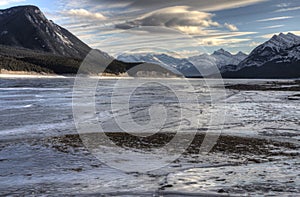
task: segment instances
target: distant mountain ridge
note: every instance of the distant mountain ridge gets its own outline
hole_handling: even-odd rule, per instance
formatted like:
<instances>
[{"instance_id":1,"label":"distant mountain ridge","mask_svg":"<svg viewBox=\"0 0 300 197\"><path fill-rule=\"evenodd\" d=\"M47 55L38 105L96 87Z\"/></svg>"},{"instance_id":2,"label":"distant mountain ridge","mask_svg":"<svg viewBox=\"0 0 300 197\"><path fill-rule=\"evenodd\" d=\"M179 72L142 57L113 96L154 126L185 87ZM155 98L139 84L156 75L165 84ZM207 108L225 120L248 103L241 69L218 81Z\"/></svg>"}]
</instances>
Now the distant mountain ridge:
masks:
<instances>
[{"instance_id":1,"label":"distant mountain ridge","mask_svg":"<svg viewBox=\"0 0 300 197\"><path fill-rule=\"evenodd\" d=\"M157 64L167 67L174 68L186 76L191 76L193 77L198 76L202 76L196 68L202 68L198 69L210 74L212 73L211 68L214 66L216 66L223 72L229 71L238 69L233 66L236 66L243 60L248 56L242 52L236 53L238 54L233 55L229 52L224 50L225 49L221 49L216 51L211 55L205 53L200 55L187 58L176 58L171 55L167 54L153 54L149 53L135 54L123 54L118 56L117 59L122 61L129 62L145 62Z\"/></svg>"},{"instance_id":2,"label":"distant mountain ridge","mask_svg":"<svg viewBox=\"0 0 300 197\"><path fill-rule=\"evenodd\" d=\"M231 54L230 52L223 50L225 49L221 49L219 50L214 52L212 55L217 61L217 65L220 69L225 68L227 70L231 68L226 68L226 66L231 65L239 65L240 62L245 59L248 55L240 51L236 54Z\"/></svg>"},{"instance_id":3,"label":"distant mountain ridge","mask_svg":"<svg viewBox=\"0 0 300 197\"><path fill-rule=\"evenodd\" d=\"M141 53L139 54L123 54L118 56L117 59L121 61L128 62L143 63L147 63L156 64L161 66L167 69L174 69L186 76L193 74L198 73L199 76L199 72L194 68L193 64L188 61L188 59L182 58L177 58L172 56L168 54Z\"/></svg>"},{"instance_id":4,"label":"distant mountain ridge","mask_svg":"<svg viewBox=\"0 0 300 197\"><path fill-rule=\"evenodd\" d=\"M210 55L208 54L203 54L198 56L194 56L187 59L191 62L196 66L203 66L201 67L207 66L205 67L212 66L217 66L221 73L228 71L235 70L239 70L238 66L240 62L246 58L247 56L246 54L242 52L238 52L237 54L232 54L222 48L218 50L213 52L214 53Z\"/></svg>"}]
</instances>

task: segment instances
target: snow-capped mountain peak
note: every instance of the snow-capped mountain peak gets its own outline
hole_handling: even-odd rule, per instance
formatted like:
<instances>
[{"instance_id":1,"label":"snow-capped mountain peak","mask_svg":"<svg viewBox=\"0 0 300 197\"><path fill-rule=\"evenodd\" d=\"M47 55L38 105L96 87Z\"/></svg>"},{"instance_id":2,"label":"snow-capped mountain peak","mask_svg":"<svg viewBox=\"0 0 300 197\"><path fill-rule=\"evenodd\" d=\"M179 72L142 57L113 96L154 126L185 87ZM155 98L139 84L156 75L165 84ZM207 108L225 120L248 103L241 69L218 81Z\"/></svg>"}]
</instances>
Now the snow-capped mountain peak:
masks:
<instances>
[{"instance_id":1,"label":"snow-capped mountain peak","mask_svg":"<svg viewBox=\"0 0 300 197\"><path fill-rule=\"evenodd\" d=\"M275 35L269 40L255 48L246 59L239 64L239 68L254 66L261 66L269 62L273 62L277 63L284 62L293 62L299 60L300 60L300 37L291 33L283 34L285 33L281 33L277 35Z\"/></svg>"},{"instance_id":2,"label":"snow-capped mountain peak","mask_svg":"<svg viewBox=\"0 0 300 197\"><path fill-rule=\"evenodd\" d=\"M247 55L241 52L240 52L235 55L233 55L229 52L221 48L210 55L206 54L203 54L198 56L190 57L189 59L195 66L202 67L211 67L216 66L221 70L219 71L223 72L231 70L237 70L236 66L243 60L247 57Z\"/></svg>"},{"instance_id":3,"label":"snow-capped mountain peak","mask_svg":"<svg viewBox=\"0 0 300 197\"><path fill-rule=\"evenodd\" d=\"M221 55L228 56L229 57L233 55L231 53L227 51L222 48L218 50L213 53L212 55Z\"/></svg>"},{"instance_id":4,"label":"snow-capped mountain peak","mask_svg":"<svg viewBox=\"0 0 300 197\"><path fill-rule=\"evenodd\" d=\"M267 48L271 49L271 50L279 52L281 50L283 50L292 47L292 46L300 44L300 37L295 35L291 33L287 33L287 34L280 33L279 35L275 35L269 40L256 48L257 49L253 51L255 52L257 50L262 51Z\"/></svg>"},{"instance_id":5,"label":"snow-capped mountain peak","mask_svg":"<svg viewBox=\"0 0 300 197\"><path fill-rule=\"evenodd\" d=\"M174 67L172 68L188 67L192 66L194 65L190 64L188 60L184 58L177 58L167 54L161 53L163 54L147 53L127 54L126 53L118 56L117 59L122 61L129 62L141 62L152 63L167 66Z\"/></svg>"},{"instance_id":6,"label":"snow-capped mountain peak","mask_svg":"<svg viewBox=\"0 0 300 197\"><path fill-rule=\"evenodd\" d=\"M234 56L238 56L242 57L240 56L246 57L248 55L240 51Z\"/></svg>"}]
</instances>

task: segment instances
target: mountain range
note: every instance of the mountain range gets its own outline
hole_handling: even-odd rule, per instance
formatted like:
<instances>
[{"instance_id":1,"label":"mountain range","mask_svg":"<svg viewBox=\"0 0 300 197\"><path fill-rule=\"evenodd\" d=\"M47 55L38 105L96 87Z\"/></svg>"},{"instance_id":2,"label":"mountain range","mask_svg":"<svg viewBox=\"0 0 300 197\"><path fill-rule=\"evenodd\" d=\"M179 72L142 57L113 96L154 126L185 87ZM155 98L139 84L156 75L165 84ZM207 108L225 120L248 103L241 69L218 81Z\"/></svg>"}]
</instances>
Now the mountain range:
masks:
<instances>
[{"instance_id":1,"label":"mountain range","mask_svg":"<svg viewBox=\"0 0 300 197\"><path fill-rule=\"evenodd\" d=\"M248 56L241 52L233 55L229 52L223 49L219 49L221 50L216 51L211 55L207 54L207 53L187 58L177 58L169 54L156 54L152 53L130 54L123 54L118 56L117 59L122 61L129 62L146 62L151 63L158 64L165 67L174 68L185 76L189 77L193 77L200 76L200 72L202 71L208 74L213 74L213 66L215 66L223 72L237 70L237 65Z\"/></svg>"},{"instance_id":2,"label":"mountain range","mask_svg":"<svg viewBox=\"0 0 300 197\"><path fill-rule=\"evenodd\" d=\"M275 35L269 40L257 47L248 55L242 52L236 54L232 54L224 49L217 50L211 54L206 53L195 56L184 58L179 58L171 54L144 53L136 54L123 54L118 56L115 60L105 52L98 50L98 53L112 58L112 62L104 72L118 75L126 72L134 75L139 71L132 69L136 71L128 72L131 69L143 63L148 63L147 72L153 70L157 72L169 73L177 75L180 73L187 77L193 77L214 76L215 74L213 67L218 68L223 77L228 78L296 78L300 77L300 37L290 33L285 34L281 33L279 35ZM38 7L34 6L19 6L0 11L0 69L16 71L29 71L62 74L76 74L80 65L83 60L92 49L70 32L52 21L47 19Z\"/></svg>"},{"instance_id":3,"label":"mountain range","mask_svg":"<svg viewBox=\"0 0 300 197\"><path fill-rule=\"evenodd\" d=\"M213 67L217 67L224 78L300 78L300 37L291 33L284 34L280 33L279 35L275 35L269 40L257 47L248 55L242 52L238 52L237 54L233 54L223 49L217 50L210 55L206 53L186 58L177 58L164 54L122 54L116 58L123 61L138 62L148 62L165 65L176 69L188 77L200 77L202 76L196 68L201 68L201 70L209 76L214 76L213 70L208 70Z\"/></svg>"}]
</instances>

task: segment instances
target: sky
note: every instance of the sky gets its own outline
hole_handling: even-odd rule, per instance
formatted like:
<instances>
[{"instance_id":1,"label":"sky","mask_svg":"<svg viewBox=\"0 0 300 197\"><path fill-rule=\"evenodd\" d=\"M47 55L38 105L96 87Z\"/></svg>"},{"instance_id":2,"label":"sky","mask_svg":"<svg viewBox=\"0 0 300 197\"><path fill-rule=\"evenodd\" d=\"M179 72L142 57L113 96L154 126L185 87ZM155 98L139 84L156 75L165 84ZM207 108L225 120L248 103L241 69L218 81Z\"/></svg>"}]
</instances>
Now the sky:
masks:
<instances>
[{"instance_id":1,"label":"sky","mask_svg":"<svg viewBox=\"0 0 300 197\"><path fill-rule=\"evenodd\" d=\"M269 39L275 34L282 32L290 32L300 35L300 28L299 24L300 14L300 0L198 0L71 0L0 0L0 9L4 9L10 7L20 5L35 5L39 7L49 19L67 29L93 48L96 48L115 56L125 53L150 52L167 52L175 54L181 57L186 57L196 55L203 53L211 53L216 50L223 48L233 53L240 51L247 53L251 52L255 47Z\"/></svg>"}]
</instances>

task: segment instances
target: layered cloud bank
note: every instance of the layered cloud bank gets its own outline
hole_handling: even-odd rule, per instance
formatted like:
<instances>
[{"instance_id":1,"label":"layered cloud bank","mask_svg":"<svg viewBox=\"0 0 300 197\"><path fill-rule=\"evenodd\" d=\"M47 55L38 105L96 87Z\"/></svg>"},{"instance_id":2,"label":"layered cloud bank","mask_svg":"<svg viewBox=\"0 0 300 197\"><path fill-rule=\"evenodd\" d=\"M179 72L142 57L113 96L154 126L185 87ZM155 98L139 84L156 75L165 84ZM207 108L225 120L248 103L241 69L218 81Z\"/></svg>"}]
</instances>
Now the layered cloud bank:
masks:
<instances>
[{"instance_id":1,"label":"layered cloud bank","mask_svg":"<svg viewBox=\"0 0 300 197\"><path fill-rule=\"evenodd\" d=\"M109 53L116 54L126 50L138 48L143 46L148 47L166 47L171 50L184 53L199 50L199 45L210 52L224 46L233 52L242 51L249 52L252 43L261 43L265 41L264 38L271 34L290 31L294 32L299 31L296 24L298 20L296 12L300 6L300 2L288 0L283 3L282 0L236 0L214 0L208 1L188 0L184 1L180 0L167 0L163 1L159 0L116 0L112 1L108 0L101 0L63 1L57 0L62 8L54 14L58 23L65 26L82 39L95 48L105 48ZM185 41L190 38L190 43L195 43L195 45L191 45Z\"/></svg>"}]
</instances>

